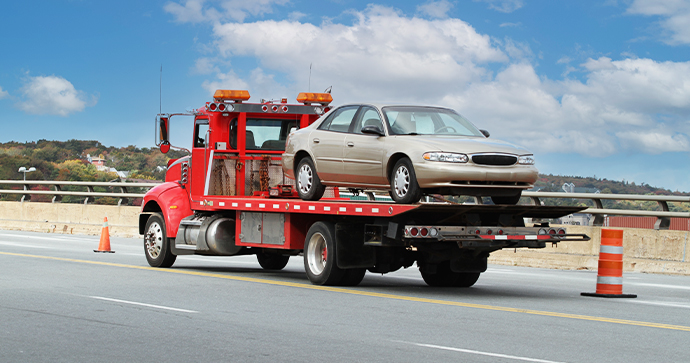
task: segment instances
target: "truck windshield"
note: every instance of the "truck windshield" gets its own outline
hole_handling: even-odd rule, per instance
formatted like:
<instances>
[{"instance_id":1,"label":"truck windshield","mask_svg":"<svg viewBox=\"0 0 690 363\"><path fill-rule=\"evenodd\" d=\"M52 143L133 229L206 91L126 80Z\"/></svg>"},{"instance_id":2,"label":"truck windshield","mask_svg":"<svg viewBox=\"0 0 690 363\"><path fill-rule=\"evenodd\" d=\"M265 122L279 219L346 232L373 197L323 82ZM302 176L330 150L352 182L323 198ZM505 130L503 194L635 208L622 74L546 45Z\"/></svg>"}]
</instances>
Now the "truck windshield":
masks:
<instances>
[{"instance_id":1,"label":"truck windshield","mask_svg":"<svg viewBox=\"0 0 690 363\"><path fill-rule=\"evenodd\" d=\"M247 119L246 124L246 150L261 150L284 151L286 139L291 129L296 127L296 120L256 119ZM230 145L233 149L237 149L237 120L232 120L230 136Z\"/></svg>"},{"instance_id":2,"label":"truck windshield","mask_svg":"<svg viewBox=\"0 0 690 363\"><path fill-rule=\"evenodd\" d=\"M451 110L442 108L426 107L397 106L395 107L384 107L383 111L388 121L392 135L441 135L474 136L483 137L483 135L472 123L460 115Z\"/></svg>"}]
</instances>

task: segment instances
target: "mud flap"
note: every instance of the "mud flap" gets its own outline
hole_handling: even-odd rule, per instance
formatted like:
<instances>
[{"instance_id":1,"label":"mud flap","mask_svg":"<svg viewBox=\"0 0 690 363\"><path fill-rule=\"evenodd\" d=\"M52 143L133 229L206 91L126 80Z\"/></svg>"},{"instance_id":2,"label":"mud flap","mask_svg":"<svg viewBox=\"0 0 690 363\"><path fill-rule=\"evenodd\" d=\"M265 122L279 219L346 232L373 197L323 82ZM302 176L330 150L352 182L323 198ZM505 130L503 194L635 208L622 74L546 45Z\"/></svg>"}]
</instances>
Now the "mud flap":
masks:
<instances>
[{"instance_id":1,"label":"mud flap","mask_svg":"<svg viewBox=\"0 0 690 363\"><path fill-rule=\"evenodd\" d=\"M364 223L337 223L335 226L335 231L337 266L342 269L359 268L365 268L374 267L375 263L375 251L374 247L368 246L364 246Z\"/></svg>"}]
</instances>

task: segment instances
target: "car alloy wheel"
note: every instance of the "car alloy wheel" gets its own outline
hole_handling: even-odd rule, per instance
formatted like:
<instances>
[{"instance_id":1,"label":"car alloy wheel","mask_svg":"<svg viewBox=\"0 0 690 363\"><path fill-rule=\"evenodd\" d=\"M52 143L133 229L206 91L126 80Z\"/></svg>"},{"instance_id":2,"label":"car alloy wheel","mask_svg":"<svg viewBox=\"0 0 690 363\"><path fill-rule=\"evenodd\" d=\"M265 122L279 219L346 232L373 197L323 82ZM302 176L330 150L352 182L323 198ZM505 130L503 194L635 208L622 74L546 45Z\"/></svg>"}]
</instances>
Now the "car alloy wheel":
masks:
<instances>
[{"instance_id":1,"label":"car alloy wheel","mask_svg":"<svg viewBox=\"0 0 690 363\"><path fill-rule=\"evenodd\" d=\"M400 198L404 198L407 194L409 190L410 184L410 175L409 171L405 165L400 165L395 173L394 186L394 193Z\"/></svg>"}]
</instances>

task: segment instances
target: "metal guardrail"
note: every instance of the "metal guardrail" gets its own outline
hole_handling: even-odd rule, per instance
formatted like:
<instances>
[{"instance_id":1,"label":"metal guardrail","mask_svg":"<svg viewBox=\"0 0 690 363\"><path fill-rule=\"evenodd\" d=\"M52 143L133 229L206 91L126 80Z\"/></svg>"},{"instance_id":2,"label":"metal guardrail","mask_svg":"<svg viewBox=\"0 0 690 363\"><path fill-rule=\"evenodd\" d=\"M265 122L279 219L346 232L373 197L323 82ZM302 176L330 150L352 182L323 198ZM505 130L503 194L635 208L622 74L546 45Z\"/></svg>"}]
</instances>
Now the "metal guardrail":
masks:
<instances>
[{"instance_id":1,"label":"metal guardrail","mask_svg":"<svg viewBox=\"0 0 690 363\"><path fill-rule=\"evenodd\" d=\"M690 203L690 196L639 195L629 194L614 194L580 193L542 192L523 192L522 197L529 197L534 205L541 205L541 198L580 199L591 200L595 205L595 207L584 210L580 213L591 214L595 217L593 225L598 226L604 226L604 215L633 216L643 216L658 217L655 225L655 229L668 229L670 225L670 218L690 218L690 212L670 212L668 203L674 202L679 203ZM624 200L647 201L656 201L662 211L634 210L610 209L603 208L602 200Z\"/></svg>"},{"instance_id":2,"label":"metal guardrail","mask_svg":"<svg viewBox=\"0 0 690 363\"><path fill-rule=\"evenodd\" d=\"M629 194L564 193L559 192L523 192L522 196L530 199L533 205L541 205L541 199L549 198L560 199L576 199L591 200L596 207L584 209L581 213L594 215L594 226L604 226L604 216L608 215L627 216L647 216L656 217L655 229L668 229L670 225L670 218L690 218L690 212L671 212L667 203L690 203L690 196L637 195ZM30 201L30 195L54 195L52 202L60 202L63 196L83 196L85 204L92 203L95 197L108 197L119 198L118 204L127 203L129 198L139 198L144 197L145 193L132 193L127 188L153 188L161 183L96 182L44 181L0 180L0 185L22 185L24 190L10 189L0 189L0 194L22 194L22 201ZM603 208L602 200L612 200L653 201L658 203L661 211L639 210L609 209ZM121 192L94 192L94 187L120 188ZM65 191L61 189L65 186L83 186L86 191ZM29 187L41 185L51 186L55 190L33 190ZM365 193L370 194L373 199L373 193Z\"/></svg>"},{"instance_id":3,"label":"metal guardrail","mask_svg":"<svg viewBox=\"0 0 690 363\"><path fill-rule=\"evenodd\" d=\"M95 197L106 197L119 198L118 204L127 203L130 198L143 198L146 193L139 193L129 192L130 188L153 188L161 183L139 183L117 182L86 182L64 181L34 181L0 180L0 185L19 185L23 186L23 190L17 189L0 189L0 194L17 194L22 195L21 201L29 201L32 195L53 195L52 203L61 202L63 196L79 196L86 197L83 204L93 203ZM120 188L120 192L98 192L94 190L94 187ZM80 186L85 188L85 191L71 191L61 190L66 186ZM51 186L55 190L35 190L30 188L30 186Z\"/></svg>"}]
</instances>

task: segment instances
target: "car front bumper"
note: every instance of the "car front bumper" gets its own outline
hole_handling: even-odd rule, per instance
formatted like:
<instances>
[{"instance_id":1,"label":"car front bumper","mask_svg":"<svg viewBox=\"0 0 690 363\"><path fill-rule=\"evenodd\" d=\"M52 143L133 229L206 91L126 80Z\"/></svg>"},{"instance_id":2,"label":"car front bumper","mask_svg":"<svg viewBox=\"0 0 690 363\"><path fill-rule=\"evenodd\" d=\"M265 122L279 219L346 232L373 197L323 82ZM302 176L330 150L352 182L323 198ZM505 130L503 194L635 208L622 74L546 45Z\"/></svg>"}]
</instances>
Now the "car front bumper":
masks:
<instances>
[{"instance_id":1,"label":"car front bumper","mask_svg":"<svg viewBox=\"0 0 690 363\"><path fill-rule=\"evenodd\" d=\"M442 188L449 187L456 188L471 187L513 189L528 189L532 187L538 178L538 170L533 165L490 166L467 163L451 163L422 161L413 164L418 183L421 188Z\"/></svg>"}]
</instances>

